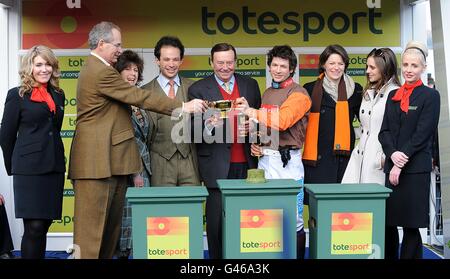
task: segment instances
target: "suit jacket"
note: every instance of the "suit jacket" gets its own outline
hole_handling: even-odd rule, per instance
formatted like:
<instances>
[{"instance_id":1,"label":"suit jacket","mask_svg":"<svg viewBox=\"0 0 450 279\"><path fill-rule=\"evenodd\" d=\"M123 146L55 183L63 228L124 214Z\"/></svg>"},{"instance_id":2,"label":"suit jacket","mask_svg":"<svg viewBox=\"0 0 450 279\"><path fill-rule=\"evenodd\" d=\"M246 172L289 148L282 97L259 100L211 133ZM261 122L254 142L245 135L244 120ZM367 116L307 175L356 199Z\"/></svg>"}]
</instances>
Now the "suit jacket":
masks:
<instances>
[{"instance_id":1,"label":"suit jacket","mask_svg":"<svg viewBox=\"0 0 450 279\"><path fill-rule=\"evenodd\" d=\"M224 139L224 143L209 143L205 142L197 143L196 142L200 177L204 181L206 186L210 188L216 188L217 184L216 179L226 179L228 175L231 156L230 151L231 147L231 143L227 143ZM223 98L214 75L212 75L194 83L188 90L189 99L197 98L210 101L222 100ZM251 107L259 109L261 105L261 94L256 80L239 74L234 74L241 98L245 97ZM250 143L246 142L244 149L249 168L257 168L257 159L250 154ZM226 125L214 129L224 129L223 133L224 137L227 136Z\"/></svg>"},{"instance_id":2,"label":"suit jacket","mask_svg":"<svg viewBox=\"0 0 450 279\"><path fill-rule=\"evenodd\" d=\"M118 72L112 67L105 64L96 57L92 55L87 58L87 62L80 71L77 89L77 120L74 138L72 143L68 176L72 179L98 179L110 177L114 175L127 175L139 172L141 168L141 160L135 140L131 119L130 105L170 115L174 109L182 106L181 102L162 96L158 96L151 91L143 90L124 81Z\"/></svg>"},{"instance_id":3,"label":"suit jacket","mask_svg":"<svg viewBox=\"0 0 450 279\"><path fill-rule=\"evenodd\" d=\"M414 89L409 100L409 109L407 114L400 110L400 102L395 102L391 99L395 94L396 90L391 91L387 99L384 117L379 136L379 140L383 148L386 158L384 169L385 173L389 173L393 166L393 163L390 157L396 151L400 151L406 154L410 159L403 168L401 173L417 173L430 172L432 169L432 146L435 133L436 133L439 120L440 106L440 97L438 91L423 85Z\"/></svg>"},{"instance_id":4,"label":"suit jacket","mask_svg":"<svg viewBox=\"0 0 450 279\"><path fill-rule=\"evenodd\" d=\"M149 150L151 150L167 160L171 159L173 155L177 150L178 148L192 154L194 169L198 170L197 154L195 144L186 143L176 144L170 141L172 125L170 117L154 112L148 111L151 130L150 133L150 138L148 142ZM180 77L180 86L177 90L176 98L184 102L188 102L188 88L194 83L191 79ZM141 88L153 91L157 94L166 95L156 78ZM197 178L198 174L196 174Z\"/></svg>"},{"instance_id":5,"label":"suit jacket","mask_svg":"<svg viewBox=\"0 0 450 279\"><path fill-rule=\"evenodd\" d=\"M60 135L64 114L64 93L57 93L49 84L48 91L54 100L56 108L56 114L52 113L45 102L35 102L30 100L31 95L29 92L20 97L18 87L10 89L7 95L0 133L0 142L3 152L5 167L8 175L16 174L25 175L36 175L54 172L65 172L65 168L64 147Z\"/></svg>"}]
</instances>

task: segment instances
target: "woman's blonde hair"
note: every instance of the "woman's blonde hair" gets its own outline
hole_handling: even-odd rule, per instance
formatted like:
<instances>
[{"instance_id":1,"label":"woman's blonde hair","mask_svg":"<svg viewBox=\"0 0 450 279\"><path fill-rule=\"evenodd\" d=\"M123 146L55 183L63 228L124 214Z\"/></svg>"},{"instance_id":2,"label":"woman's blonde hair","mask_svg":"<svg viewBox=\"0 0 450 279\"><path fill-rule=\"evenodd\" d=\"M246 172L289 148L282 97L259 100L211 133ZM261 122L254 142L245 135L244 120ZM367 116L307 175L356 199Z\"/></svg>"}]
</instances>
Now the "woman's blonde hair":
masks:
<instances>
[{"instance_id":1,"label":"woman's blonde hair","mask_svg":"<svg viewBox=\"0 0 450 279\"><path fill-rule=\"evenodd\" d=\"M426 60L426 59L428 55L428 49L424 43L417 41L411 41L406 45L405 49L402 54L402 59L403 61L403 56L407 53L412 54L416 54L414 55L418 56L424 67L427 65Z\"/></svg>"},{"instance_id":2,"label":"woman's blonde hair","mask_svg":"<svg viewBox=\"0 0 450 279\"><path fill-rule=\"evenodd\" d=\"M19 73L21 81L19 92L19 95L23 97L24 93L31 92L33 88L38 86L38 82L34 79L33 74L33 63L35 58L39 56L46 61L52 66L52 73L49 82L54 89L58 92L63 92L59 87L59 78L61 74L60 71L58 61L56 57L51 49L43 45L35 45L23 56Z\"/></svg>"}]
</instances>

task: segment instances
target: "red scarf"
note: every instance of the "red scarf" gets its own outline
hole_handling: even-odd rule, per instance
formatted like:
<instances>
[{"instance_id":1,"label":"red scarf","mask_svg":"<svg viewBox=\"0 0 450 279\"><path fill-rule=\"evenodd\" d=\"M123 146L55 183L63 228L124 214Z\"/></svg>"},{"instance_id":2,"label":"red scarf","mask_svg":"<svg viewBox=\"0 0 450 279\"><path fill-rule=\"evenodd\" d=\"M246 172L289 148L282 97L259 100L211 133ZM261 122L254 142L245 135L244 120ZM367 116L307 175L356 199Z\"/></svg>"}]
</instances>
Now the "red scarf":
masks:
<instances>
[{"instance_id":1,"label":"red scarf","mask_svg":"<svg viewBox=\"0 0 450 279\"><path fill-rule=\"evenodd\" d=\"M34 87L31 94L31 98L30 99L35 102L44 102L48 104L49 110L55 114L56 113L56 109L54 101L51 96L49 92L47 90L47 84L42 84L42 85L38 87Z\"/></svg>"},{"instance_id":2,"label":"red scarf","mask_svg":"<svg viewBox=\"0 0 450 279\"><path fill-rule=\"evenodd\" d=\"M395 94L392 98L393 101L400 101L400 107L403 112L408 113L409 105L409 100L410 96L415 88L422 85L423 84L421 80L419 79L418 81L413 84L407 84L406 82L397 90Z\"/></svg>"}]
</instances>

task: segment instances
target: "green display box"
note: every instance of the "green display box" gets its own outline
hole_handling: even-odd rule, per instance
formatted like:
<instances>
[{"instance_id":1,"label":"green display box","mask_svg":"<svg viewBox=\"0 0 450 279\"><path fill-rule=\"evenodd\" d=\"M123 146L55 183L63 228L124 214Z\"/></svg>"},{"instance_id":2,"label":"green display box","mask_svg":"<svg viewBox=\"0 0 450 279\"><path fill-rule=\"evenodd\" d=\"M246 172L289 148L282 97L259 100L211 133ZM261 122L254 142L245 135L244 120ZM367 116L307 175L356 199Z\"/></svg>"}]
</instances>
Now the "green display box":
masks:
<instances>
[{"instance_id":1,"label":"green display box","mask_svg":"<svg viewBox=\"0 0 450 279\"><path fill-rule=\"evenodd\" d=\"M132 221L133 255L133 259L203 259L203 212L202 205L208 195L206 188L202 186L184 186L182 187L158 187L128 188L126 196L132 207Z\"/></svg>"},{"instance_id":2,"label":"green display box","mask_svg":"<svg viewBox=\"0 0 450 279\"><path fill-rule=\"evenodd\" d=\"M333 259L337 258L348 259L366 259L371 258L380 259L384 258L385 224L385 201L391 190L378 184L305 184L306 191L310 194L309 201L309 257L313 259Z\"/></svg>"},{"instance_id":3,"label":"green display box","mask_svg":"<svg viewBox=\"0 0 450 279\"><path fill-rule=\"evenodd\" d=\"M223 258L228 259L296 259L296 206L297 194L303 189L299 183L291 179L270 179L263 183L248 183L244 180L217 180L219 188L222 193L223 207Z\"/></svg>"}]
</instances>

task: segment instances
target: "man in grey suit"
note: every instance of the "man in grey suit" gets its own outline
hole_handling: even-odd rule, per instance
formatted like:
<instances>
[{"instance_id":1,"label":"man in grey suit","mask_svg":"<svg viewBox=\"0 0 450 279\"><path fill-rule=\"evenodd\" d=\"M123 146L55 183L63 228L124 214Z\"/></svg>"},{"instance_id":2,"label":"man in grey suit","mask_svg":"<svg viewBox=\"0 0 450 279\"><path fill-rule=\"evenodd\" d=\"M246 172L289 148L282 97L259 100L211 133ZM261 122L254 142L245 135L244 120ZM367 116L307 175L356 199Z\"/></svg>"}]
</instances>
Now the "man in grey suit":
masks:
<instances>
[{"instance_id":1,"label":"man in grey suit","mask_svg":"<svg viewBox=\"0 0 450 279\"><path fill-rule=\"evenodd\" d=\"M180 126L180 121L175 121L169 116L154 112L148 111L151 132L149 134L150 138L148 142L149 146L151 167L152 171L151 186L167 186L200 185L195 147L193 143L185 142L172 138L172 131L176 126ZM180 77L178 73L184 57L184 46L177 37L163 36L157 43L155 47L155 52L156 62L160 69L160 75L142 87L155 92L155 94L165 96L184 102L188 101L188 88L193 82L192 80Z\"/></svg>"},{"instance_id":2,"label":"man in grey suit","mask_svg":"<svg viewBox=\"0 0 450 279\"><path fill-rule=\"evenodd\" d=\"M223 139L213 142L202 139L201 143L196 143L200 176L208 189L209 195L206 202L206 216L209 257L213 259L222 259L222 204L220 192L217 186L216 179L244 179L247 175L247 169L257 167L257 159L250 154L250 144L247 137L244 144L237 140L236 119L231 115L226 121L212 121L206 120L206 128L210 134L222 135ZM235 73L236 58L236 50L232 45L225 43L218 43L211 50L211 58L214 74L196 82L190 87L188 92L190 100L197 98L209 101L228 100L235 100L240 97L245 97L250 107L259 108L261 104L261 94L256 80Z\"/></svg>"}]
</instances>

